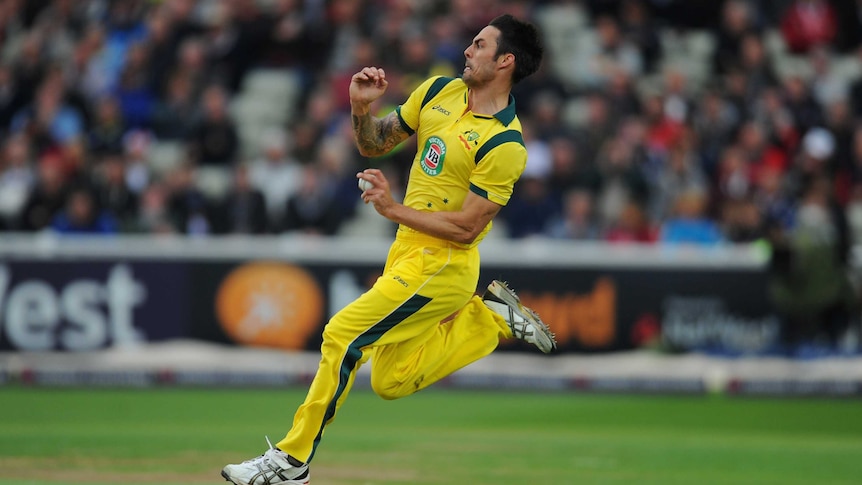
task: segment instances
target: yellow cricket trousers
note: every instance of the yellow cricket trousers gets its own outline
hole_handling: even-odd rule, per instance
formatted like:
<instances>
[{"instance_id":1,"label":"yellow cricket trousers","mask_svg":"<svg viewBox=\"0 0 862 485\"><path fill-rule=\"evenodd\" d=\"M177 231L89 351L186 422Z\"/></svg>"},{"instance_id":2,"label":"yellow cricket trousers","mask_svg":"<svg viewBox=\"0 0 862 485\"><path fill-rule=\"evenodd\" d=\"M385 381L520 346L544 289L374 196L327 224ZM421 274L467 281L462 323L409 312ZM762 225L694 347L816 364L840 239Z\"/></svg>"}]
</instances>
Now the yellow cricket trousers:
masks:
<instances>
[{"instance_id":1,"label":"yellow cricket trousers","mask_svg":"<svg viewBox=\"0 0 862 485\"><path fill-rule=\"evenodd\" d=\"M333 316L324 329L320 363L305 400L296 412L292 427L284 439L277 444L278 448L302 461L311 462L324 431L349 393L358 368L371 357L371 382L373 390L384 399L395 399L409 395L428 386L457 370L491 353L502 338L511 338L511 332L502 317L488 309L475 293L479 274L479 253L477 248L464 249L445 241L421 234L400 231L391 248L383 272L371 289Z\"/></svg>"}]
</instances>

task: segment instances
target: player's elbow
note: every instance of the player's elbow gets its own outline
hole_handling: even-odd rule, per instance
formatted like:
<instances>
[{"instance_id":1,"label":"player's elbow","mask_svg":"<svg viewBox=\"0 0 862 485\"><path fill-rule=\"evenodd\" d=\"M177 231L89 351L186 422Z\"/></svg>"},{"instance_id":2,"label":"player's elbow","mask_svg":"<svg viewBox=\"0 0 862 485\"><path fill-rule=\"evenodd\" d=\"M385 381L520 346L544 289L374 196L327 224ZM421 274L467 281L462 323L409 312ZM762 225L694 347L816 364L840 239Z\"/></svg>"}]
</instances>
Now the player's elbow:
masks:
<instances>
[{"instance_id":1,"label":"player's elbow","mask_svg":"<svg viewBox=\"0 0 862 485\"><path fill-rule=\"evenodd\" d=\"M481 233L484 226L481 226L477 225L460 226L458 231L453 235L452 240L455 242L462 244L472 244Z\"/></svg>"}]
</instances>

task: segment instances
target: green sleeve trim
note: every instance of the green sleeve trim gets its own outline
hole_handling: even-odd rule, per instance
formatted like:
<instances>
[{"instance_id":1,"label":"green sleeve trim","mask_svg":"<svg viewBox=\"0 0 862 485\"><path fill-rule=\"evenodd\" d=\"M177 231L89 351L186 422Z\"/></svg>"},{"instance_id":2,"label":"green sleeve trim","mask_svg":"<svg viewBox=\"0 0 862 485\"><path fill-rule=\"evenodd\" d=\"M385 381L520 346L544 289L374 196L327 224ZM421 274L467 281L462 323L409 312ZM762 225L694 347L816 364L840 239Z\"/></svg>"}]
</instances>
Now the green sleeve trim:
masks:
<instances>
[{"instance_id":1,"label":"green sleeve trim","mask_svg":"<svg viewBox=\"0 0 862 485\"><path fill-rule=\"evenodd\" d=\"M401 107L402 106L398 105L395 110L399 121L401 125L404 130L408 135L412 136L415 132L406 122L403 118L401 114Z\"/></svg>"},{"instance_id":2,"label":"green sleeve trim","mask_svg":"<svg viewBox=\"0 0 862 485\"><path fill-rule=\"evenodd\" d=\"M420 109L424 108L424 106L428 103L449 83L454 80L454 78L446 77L440 77L435 80L429 88L425 95L421 104Z\"/></svg>"},{"instance_id":3,"label":"green sleeve trim","mask_svg":"<svg viewBox=\"0 0 862 485\"><path fill-rule=\"evenodd\" d=\"M470 191L486 199L488 199L488 192L485 190L471 183L469 189L470 187Z\"/></svg>"},{"instance_id":4,"label":"green sleeve trim","mask_svg":"<svg viewBox=\"0 0 862 485\"><path fill-rule=\"evenodd\" d=\"M493 149L505 143L513 142L518 143L522 146L525 146L521 132L516 130L508 130L497 134L482 145L476 153L475 158L475 163L477 164Z\"/></svg>"}]
</instances>

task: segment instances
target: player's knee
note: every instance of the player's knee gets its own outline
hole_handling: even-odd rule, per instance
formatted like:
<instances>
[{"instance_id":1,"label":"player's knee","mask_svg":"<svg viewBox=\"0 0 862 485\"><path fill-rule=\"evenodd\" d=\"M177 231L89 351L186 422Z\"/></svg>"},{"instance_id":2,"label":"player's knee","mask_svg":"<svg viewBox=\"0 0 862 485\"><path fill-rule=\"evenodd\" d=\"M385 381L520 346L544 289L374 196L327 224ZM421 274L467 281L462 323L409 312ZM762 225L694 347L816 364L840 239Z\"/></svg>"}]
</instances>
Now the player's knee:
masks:
<instances>
[{"instance_id":1,"label":"player's knee","mask_svg":"<svg viewBox=\"0 0 862 485\"><path fill-rule=\"evenodd\" d=\"M373 372L372 374L371 385L374 392L380 397L385 400L394 400L405 396L409 393L404 393L402 389L403 386L399 383L395 382L391 379L379 378L375 378Z\"/></svg>"}]
</instances>

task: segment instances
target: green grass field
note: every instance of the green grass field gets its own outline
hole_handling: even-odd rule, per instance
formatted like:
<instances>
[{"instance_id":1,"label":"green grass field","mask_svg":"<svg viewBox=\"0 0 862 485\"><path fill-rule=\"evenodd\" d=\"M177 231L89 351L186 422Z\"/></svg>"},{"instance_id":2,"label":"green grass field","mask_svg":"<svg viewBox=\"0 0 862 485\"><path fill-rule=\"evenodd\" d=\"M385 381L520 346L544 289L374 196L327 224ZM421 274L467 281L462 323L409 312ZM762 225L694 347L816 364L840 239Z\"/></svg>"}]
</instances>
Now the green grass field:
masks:
<instances>
[{"instance_id":1,"label":"green grass field","mask_svg":"<svg viewBox=\"0 0 862 485\"><path fill-rule=\"evenodd\" d=\"M385 402L367 391L354 391L325 438L312 467L313 485L346 484L630 484L849 484L862 482L862 403L852 400L761 399L444 391L430 390L400 401ZM224 484L218 472L224 463L245 460L264 451L266 433L276 442L288 426L305 390L100 390L0 387L0 484Z\"/></svg>"}]
</instances>

